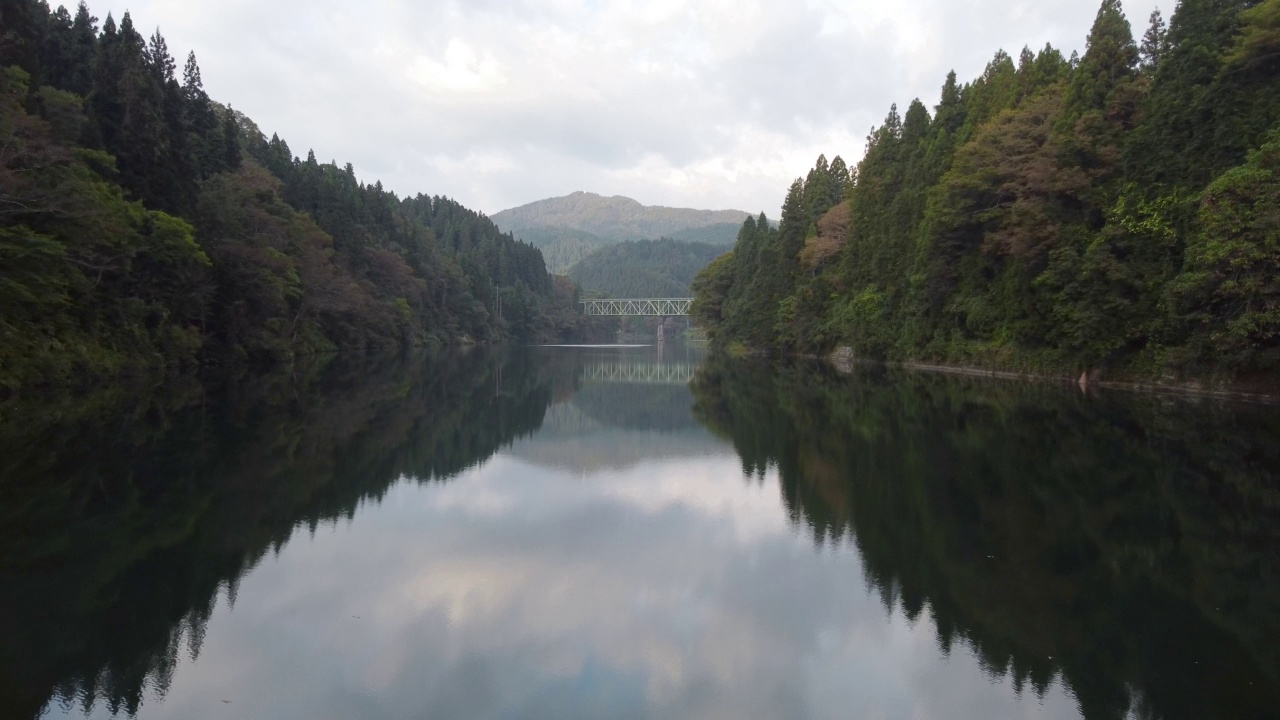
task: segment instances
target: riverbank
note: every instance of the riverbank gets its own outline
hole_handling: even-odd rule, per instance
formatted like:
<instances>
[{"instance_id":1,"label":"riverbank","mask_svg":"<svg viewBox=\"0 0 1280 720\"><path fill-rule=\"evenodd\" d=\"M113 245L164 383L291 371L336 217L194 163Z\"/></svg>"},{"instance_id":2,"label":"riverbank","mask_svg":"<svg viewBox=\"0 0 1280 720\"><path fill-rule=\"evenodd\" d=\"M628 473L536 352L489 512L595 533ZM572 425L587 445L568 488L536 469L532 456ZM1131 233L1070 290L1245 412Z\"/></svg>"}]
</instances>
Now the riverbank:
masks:
<instances>
[{"instance_id":1,"label":"riverbank","mask_svg":"<svg viewBox=\"0 0 1280 720\"><path fill-rule=\"evenodd\" d=\"M1119 376L1109 379L1101 370L1094 370L1077 377L1067 373L1009 369L917 361L885 361L857 358L849 347L842 347L824 358L842 372L851 372L854 364L871 364L920 372L1009 380L1059 383L1076 386L1085 392L1097 389L1176 395L1224 400L1264 403L1280 403L1280 388L1267 387L1244 383L1189 381L1181 382L1155 382L1134 377Z\"/></svg>"}]
</instances>

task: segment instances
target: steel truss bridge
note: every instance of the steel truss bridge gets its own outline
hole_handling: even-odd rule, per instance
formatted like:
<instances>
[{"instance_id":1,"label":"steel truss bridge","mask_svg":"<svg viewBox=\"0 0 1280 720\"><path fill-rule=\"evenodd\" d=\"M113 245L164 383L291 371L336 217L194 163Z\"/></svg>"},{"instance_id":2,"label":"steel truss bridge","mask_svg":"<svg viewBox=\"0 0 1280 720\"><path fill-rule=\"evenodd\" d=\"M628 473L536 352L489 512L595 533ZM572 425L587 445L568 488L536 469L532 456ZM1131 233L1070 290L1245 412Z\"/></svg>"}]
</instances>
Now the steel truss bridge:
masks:
<instances>
[{"instance_id":1,"label":"steel truss bridge","mask_svg":"<svg viewBox=\"0 0 1280 720\"><path fill-rule=\"evenodd\" d=\"M585 314L589 316L626 316L671 317L688 315L693 298L670 298L654 299L595 299L582 301Z\"/></svg>"},{"instance_id":2,"label":"steel truss bridge","mask_svg":"<svg viewBox=\"0 0 1280 720\"><path fill-rule=\"evenodd\" d=\"M650 384L671 385L687 385L694 377L696 366L691 363L641 363L600 361L588 364L583 368L582 379L587 382Z\"/></svg>"}]
</instances>

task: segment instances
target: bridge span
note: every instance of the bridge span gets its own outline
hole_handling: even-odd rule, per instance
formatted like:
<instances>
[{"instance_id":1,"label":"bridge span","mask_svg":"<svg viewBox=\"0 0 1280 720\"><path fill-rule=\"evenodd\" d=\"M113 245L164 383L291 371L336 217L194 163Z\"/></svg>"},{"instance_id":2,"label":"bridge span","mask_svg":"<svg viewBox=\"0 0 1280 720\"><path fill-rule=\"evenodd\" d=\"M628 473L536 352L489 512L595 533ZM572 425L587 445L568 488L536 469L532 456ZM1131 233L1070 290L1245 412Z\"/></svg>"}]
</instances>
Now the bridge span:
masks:
<instances>
[{"instance_id":1,"label":"bridge span","mask_svg":"<svg viewBox=\"0 0 1280 720\"><path fill-rule=\"evenodd\" d=\"M649 298L647 299L593 299L581 301L584 306L584 314L591 316L671 317L688 315L693 298Z\"/></svg>"}]
</instances>

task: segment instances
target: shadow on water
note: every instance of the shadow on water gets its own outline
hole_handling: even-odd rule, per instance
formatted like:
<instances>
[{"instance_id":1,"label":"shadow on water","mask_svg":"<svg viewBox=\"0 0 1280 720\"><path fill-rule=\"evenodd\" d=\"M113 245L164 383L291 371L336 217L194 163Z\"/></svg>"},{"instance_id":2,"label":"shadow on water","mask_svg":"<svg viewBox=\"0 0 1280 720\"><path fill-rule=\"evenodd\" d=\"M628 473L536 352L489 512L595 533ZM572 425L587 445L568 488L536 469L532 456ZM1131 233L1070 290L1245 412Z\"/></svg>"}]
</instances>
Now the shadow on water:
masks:
<instances>
[{"instance_id":1,"label":"shadow on water","mask_svg":"<svg viewBox=\"0 0 1280 720\"><path fill-rule=\"evenodd\" d=\"M380 362L335 362L292 373L217 377L204 384L191 380L159 387L112 388L87 396L47 398L5 405L0 426L0 638L0 717L35 718L47 701L104 703L114 711L136 712L146 687L165 691L183 646L198 652L213 604L221 591L234 598L238 579L299 530L353 516L363 501L377 501L402 476L425 482L449 478L539 427L558 384L573 384L574 376L529 359L529 350L475 351L436 357L387 358Z\"/></svg>"},{"instance_id":2,"label":"shadow on water","mask_svg":"<svg viewBox=\"0 0 1280 720\"><path fill-rule=\"evenodd\" d=\"M270 552L278 552L295 532L353 517L363 502L378 501L402 477L422 483L449 479L541 429L549 409L569 405L594 425L667 430L696 426L689 413L692 360L671 350L571 352L532 348L506 348L423 355L328 359L286 372L260 374L243 369L151 385L106 387L95 392L13 400L0 407L0 638L0 717L35 718L50 699L61 705L103 703L113 712L135 714L148 688L164 694L183 651L198 654L210 615L220 592L234 601L238 581ZM682 372L687 384L640 382L656 367ZM601 368L633 377L600 377Z\"/></svg>"},{"instance_id":3,"label":"shadow on water","mask_svg":"<svg viewBox=\"0 0 1280 720\"><path fill-rule=\"evenodd\" d=\"M733 443L749 483L776 472L787 514L818 546L852 542L862 556L868 586L914 621L928 618L942 653L971 648L991 676L1012 677L1019 692L1040 693L1061 677L1087 718L1275 718L1280 712L1280 416L1274 409L1125 395L1085 397L1049 387L860 370L849 377L818 367L687 356L649 351L513 349L333 362L276 374L233 373L142 387L108 387L87 395L15 399L0 410L0 717L35 718L50 702L134 713L148 692L163 696L184 654L199 654L208 621L220 595L234 602L241 578L296 534L354 517L364 503L381 501L394 483L446 481L504 449L525 460L584 472L657 458L694 456Z\"/></svg>"},{"instance_id":4,"label":"shadow on water","mask_svg":"<svg viewBox=\"0 0 1280 720\"><path fill-rule=\"evenodd\" d=\"M1280 718L1280 444L1280 413L1270 408L1126 395L1083 397L1060 388L860 369L850 377L812 366L776 367L751 360L718 360L705 365L693 384L698 419L735 445L749 479L776 468L789 515L821 545L844 539L857 544L869 582L887 607L899 606L910 619L930 616L943 652L968 644L992 676L1012 677L1017 688L1042 694L1056 675L1064 678L1086 718Z\"/></svg>"}]
</instances>

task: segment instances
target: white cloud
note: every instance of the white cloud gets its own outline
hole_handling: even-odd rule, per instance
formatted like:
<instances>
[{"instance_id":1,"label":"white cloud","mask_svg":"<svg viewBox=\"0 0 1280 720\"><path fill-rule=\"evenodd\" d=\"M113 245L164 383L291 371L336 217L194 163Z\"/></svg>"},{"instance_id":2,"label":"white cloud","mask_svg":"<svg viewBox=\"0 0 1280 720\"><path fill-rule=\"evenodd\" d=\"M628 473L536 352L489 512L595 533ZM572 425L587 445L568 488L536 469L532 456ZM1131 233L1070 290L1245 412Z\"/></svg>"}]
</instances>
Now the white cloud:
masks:
<instances>
[{"instance_id":1,"label":"white cloud","mask_svg":"<svg viewBox=\"0 0 1280 720\"><path fill-rule=\"evenodd\" d=\"M431 90L449 92L492 92L508 84L508 79L504 69L491 53L480 55L466 42L456 38L450 41L442 61L438 61L426 56L418 55L406 71L408 77Z\"/></svg>"},{"instance_id":2,"label":"white cloud","mask_svg":"<svg viewBox=\"0 0 1280 720\"><path fill-rule=\"evenodd\" d=\"M405 193L447 194L486 213L578 189L631 196L647 204L762 210L774 215L791 180L805 173L819 153L857 160L868 128L882 120L892 102L904 106L917 96L932 106L947 71L954 68L962 80L975 77L996 50L1052 43L1065 51L1081 49L1098 4L1071 0L906 0L897 4L860 0L618 0L484 0L420 3L408 0L232 2L148 0L131 5L140 28L161 27L174 51L196 50L210 94L249 114L268 132L279 132L300 156L313 147L319 158L353 162L361 176ZM1154 0L1127 4L1135 35L1141 35ZM96 2L94 10L104 18L109 8Z\"/></svg>"}]
</instances>

